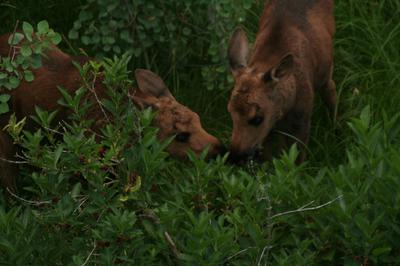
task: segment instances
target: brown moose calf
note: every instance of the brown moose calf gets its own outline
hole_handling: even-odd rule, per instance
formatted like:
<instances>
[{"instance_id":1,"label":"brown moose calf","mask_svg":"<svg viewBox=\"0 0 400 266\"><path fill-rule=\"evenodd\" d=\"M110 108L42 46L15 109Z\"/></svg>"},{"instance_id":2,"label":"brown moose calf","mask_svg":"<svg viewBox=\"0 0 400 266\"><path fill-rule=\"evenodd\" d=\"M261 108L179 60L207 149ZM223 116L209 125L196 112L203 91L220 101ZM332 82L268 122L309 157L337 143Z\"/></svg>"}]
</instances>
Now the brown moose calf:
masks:
<instances>
[{"instance_id":1,"label":"brown moose calf","mask_svg":"<svg viewBox=\"0 0 400 266\"><path fill-rule=\"evenodd\" d=\"M334 0L269 0L265 5L251 57L248 62L249 47L245 33L240 29L236 30L232 37L228 52L229 61L235 79L235 83L228 106L233 122L233 131L231 141L231 156L234 161L241 161L253 155L262 148L266 159L272 157L272 144L278 145L278 151L296 141L301 142L301 152L297 161L302 162L305 156L304 146L308 143L315 90L319 91L325 103L334 112L336 101L336 95L335 84L332 79L333 63L333 37L335 29L333 11ZM273 129L283 132L279 137L279 141L275 144L271 133Z\"/></svg>"},{"instance_id":2,"label":"brown moose calf","mask_svg":"<svg viewBox=\"0 0 400 266\"><path fill-rule=\"evenodd\" d=\"M198 115L176 101L160 77L148 70L138 69L135 74L138 85L138 90L132 90L130 99L140 108L152 107L157 113L153 121L154 126L159 128L159 139L163 140L176 135L175 139L167 149L171 155L184 158L189 149L193 150L195 154L200 154L206 147L210 146L208 156L213 156L220 152L221 144L215 137L207 133L202 127ZM78 61L81 65L90 60L86 57L74 59L54 46L45 54L42 67L33 71L35 78L32 82L23 81L17 89L11 91L10 113L15 113L17 120L34 115L36 106L49 111L58 110L57 117L55 123L68 118L69 112L66 108L57 104L61 96L57 86L61 86L71 94L83 85L78 69L73 65L73 61ZM0 158L5 159L0 161L0 180L4 186L13 188L16 174L14 166L6 161L13 160L14 148L8 134L2 130L6 124L10 114L0 116ZM93 89L88 92L88 100L94 103L87 113L88 118L97 121L104 121L104 114L99 99L107 97L103 80L100 76L93 85ZM0 56L7 56L10 50L8 43L9 35L0 36ZM29 119L24 129L33 130L33 122ZM96 123L94 127L99 127L102 123Z\"/></svg>"}]
</instances>

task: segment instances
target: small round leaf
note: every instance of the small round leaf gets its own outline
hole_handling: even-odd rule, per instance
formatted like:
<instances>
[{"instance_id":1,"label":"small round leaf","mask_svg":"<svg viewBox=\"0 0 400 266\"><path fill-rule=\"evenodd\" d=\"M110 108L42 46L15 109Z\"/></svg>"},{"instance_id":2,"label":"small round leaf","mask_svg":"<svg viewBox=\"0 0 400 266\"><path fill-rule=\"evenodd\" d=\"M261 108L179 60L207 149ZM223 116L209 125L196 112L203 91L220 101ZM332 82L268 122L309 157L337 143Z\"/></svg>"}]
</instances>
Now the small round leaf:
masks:
<instances>
[{"instance_id":1,"label":"small round leaf","mask_svg":"<svg viewBox=\"0 0 400 266\"><path fill-rule=\"evenodd\" d=\"M27 70L25 71L24 72L24 77L27 82L32 82L34 80L34 76L32 72L28 70Z\"/></svg>"},{"instance_id":2,"label":"small round leaf","mask_svg":"<svg viewBox=\"0 0 400 266\"><path fill-rule=\"evenodd\" d=\"M0 114L3 114L8 112L9 111L9 107L7 103L0 103Z\"/></svg>"},{"instance_id":3,"label":"small round leaf","mask_svg":"<svg viewBox=\"0 0 400 266\"><path fill-rule=\"evenodd\" d=\"M28 56L32 55L32 51L30 47L27 45L25 45L21 47L21 54L26 57L30 57Z\"/></svg>"},{"instance_id":4,"label":"small round leaf","mask_svg":"<svg viewBox=\"0 0 400 266\"><path fill-rule=\"evenodd\" d=\"M44 34L48 32L49 30L49 25L47 21L45 20L41 21L37 24L38 33L40 34Z\"/></svg>"},{"instance_id":5,"label":"small round leaf","mask_svg":"<svg viewBox=\"0 0 400 266\"><path fill-rule=\"evenodd\" d=\"M24 33L26 37L29 41L32 41L32 37L34 30L31 24L27 22L23 22L22 28Z\"/></svg>"},{"instance_id":6,"label":"small round leaf","mask_svg":"<svg viewBox=\"0 0 400 266\"><path fill-rule=\"evenodd\" d=\"M20 43L24 38L24 35L20 33L14 33L16 34L11 34L8 40L8 43L11 45L16 45Z\"/></svg>"},{"instance_id":7,"label":"small round leaf","mask_svg":"<svg viewBox=\"0 0 400 266\"><path fill-rule=\"evenodd\" d=\"M1 103L5 103L8 102L11 97L9 94L1 94L0 97L0 101Z\"/></svg>"}]
</instances>

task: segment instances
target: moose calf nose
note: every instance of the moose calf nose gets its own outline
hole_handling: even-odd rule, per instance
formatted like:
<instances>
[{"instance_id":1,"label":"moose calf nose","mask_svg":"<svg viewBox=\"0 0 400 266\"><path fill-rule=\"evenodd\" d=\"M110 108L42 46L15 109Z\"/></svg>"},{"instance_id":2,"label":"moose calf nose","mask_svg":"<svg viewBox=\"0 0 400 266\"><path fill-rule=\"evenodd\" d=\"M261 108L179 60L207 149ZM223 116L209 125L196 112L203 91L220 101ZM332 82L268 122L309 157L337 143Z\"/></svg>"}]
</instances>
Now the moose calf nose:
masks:
<instances>
[{"instance_id":1,"label":"moose calf nose","mask_svg":"<svg viewBox=\"0 0 400 266\"><path fill-rule=\"evenodd\" d=\"M227 149L224 145L220 144L218 144L213 146L211 151L209 153L207 157L207 159L211 159L215 158L219 155L221 155L221 156L227 153L228 150Z\"/></svg>"},{"instance_id":2,"label":"moose calf nose","mask_svg":"<svg viewBox=\"0 0 400 266\"><path fill-rule=\"evenodd\" d=\"M244 156L243 156L235 149L234 149L231 147L229 151L230 152L228 158L228 162L232 164L242 164L244 160Z\"/></svg>"},{"instance_id":3,"label":"moose calf nose","mask_svg":"<svg viewBox=\"0 0 400 266\"><path fill-rule=\"evenodd\" d=\"M252 150L250 150L246 152L240 152L235 149L232 149L231 147L230 152L228 159L228 162L239 165L244 165L254 153Z\"/></svg>"},{"instance_id":4,"label":"moose calf nose","mask_svg":"<svg viewBox=\"0 0 400 266\"><path fill-rule=\"evenodd\" d=\"M245 156L234 153L231 151L228 157L228 162L232 164L241 165L243 165L246 161L247 157Z\"/></svg>"}]
</instances>

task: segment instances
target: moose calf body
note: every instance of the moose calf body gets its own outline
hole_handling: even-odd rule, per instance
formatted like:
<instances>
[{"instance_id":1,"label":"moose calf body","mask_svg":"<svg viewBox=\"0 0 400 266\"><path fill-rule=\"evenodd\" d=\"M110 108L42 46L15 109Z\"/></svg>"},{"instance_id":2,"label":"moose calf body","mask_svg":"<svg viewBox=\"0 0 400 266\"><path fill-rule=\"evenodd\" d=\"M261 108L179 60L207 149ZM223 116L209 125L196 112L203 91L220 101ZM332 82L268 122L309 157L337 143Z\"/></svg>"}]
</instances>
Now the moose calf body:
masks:
<instances>
[{"instance_id":1,"label":"moose calf body","mask_svg":"<svg viewBox=\"0 0 400 266\"><path fill-rule=\"evenodd\" d=\"M240 29L236 30L232 37L228 52L229 61L235 79L235 83L228 106L233 122L233 130L231 142L231 155L233 160L240 161L249 157L263 146L266 159L272 156L272 136L271 131L275 129L284 133L284 139L279 141L279 149L285 148L296 140L302 143L298 162L302 162L305 156L303 146L308 143L315 90L319 91L325 103L334 112L336 101L336 95L335 84L332 79L333 63L333 37L335 29L333 11L334 0L269 0L266 4L262 15L258 32L250 59L248 61L248 43L245 33Z\"/></svg>"},{"instance_id":2,"label":"moose calf body","mask_svg":"<svg viewBox=\"0 0 400 266\"><path fill-rule=\"evenodd\" d=\"M32 82L22 81L19 87L11 91L10 112L0 117L0 181L7 187L13 188L15 181L15 166L6 161L13 160L14 147L8 134L1 129L7 124L10 113L16 113L17 120L34 115L36 105L45 110L51 111L58 110L56 122L67 119L70 111L56 103L61 97L58 86L62 87L70 93L73 93L82 86L82 80L78 70L72 62L76 61L82 65L90 59L86 57L73 59L53 45L43 59L42 67L33 71L35 78ZM148 70L138 69L135 73L139 89L131 90L132 94L128 100L133 100L134 104L140 108L151 107L158 111L153 122L154 126L159 128L159 139L163 140L176 135L175 139L167 149L172 155L184 158L189 149L193 150L196 154L200 154L206 147L210 146L209 156L219 154L221 146L219 140L205 131L202 127L198 115L176 101L160 77ZM87 99L93 103L86 116L95 121L104 121L104 115L98 100L107 97L106 90L102 77L99 77L88 92ZM8 56L10 49L8 42L9 35L0 36L0 56ZM28 119L25 129L30 130L34 129L32 121ZM99 127L101 123L96 123L93 127Z\"/></svg>"}]
</instances>

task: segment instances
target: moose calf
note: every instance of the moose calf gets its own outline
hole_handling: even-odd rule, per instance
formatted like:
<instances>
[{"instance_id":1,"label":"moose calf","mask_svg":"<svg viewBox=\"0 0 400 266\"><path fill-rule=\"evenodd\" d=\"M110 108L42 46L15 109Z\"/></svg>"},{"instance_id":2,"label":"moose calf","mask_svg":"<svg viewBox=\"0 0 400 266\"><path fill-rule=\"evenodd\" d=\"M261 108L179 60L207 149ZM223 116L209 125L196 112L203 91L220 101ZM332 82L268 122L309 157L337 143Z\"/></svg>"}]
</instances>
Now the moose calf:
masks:
<instances>
[{"instance_id":1,"label":"moose calf","mask_svg":"<svg viewBox=\"0 0 400 266\"><path fill-rule=\"evenodd\" d=\"M333 38L335 27L333 11L334 0L271 0L266 2L263 12L251 57L248 62L249 48L248 41L243 30L237 29L233 34L228 51L228 56L235 83L228 106L233 122L233 130L231 140L231 155L234 162L242 161L262 149L266 159L271 157L273 140L271 132L274 129L283 132L279 141L278 150L284 148L296 141L300 142L301 152L297 160L298 163L303 162L305 155L304 147L309 139L311 118L315 91L320 92L323 100L333 113L336 105L336 93L335 84L332 79L333 63Z\"/></svg>"},{"instance_id":2,"label":"moose calf","mask_svg":"<svg viewBox=\"0 0 400 266\"><path fill-rule=\"evenodd\" d=\"M209 134L203 129L198 115L186 107L176 101L160 77L148 70L138 69L135 73L138 86L137 90L132 89L131 98L136 106L142 109L150 107L158 111L153 121L154 126L159 128L159 139L163 140L176 135L175 139L167 149L171 155L184 158L189 149L193 150L195 154L200 154L206 147L210 146L208 156L214 156L220 152L221 144L215 137ZM15 113L17 120L34 115L36 106L49 111L58 110L56 122L67 119L69 114L67 108L61 106L56 103L61 96L57 86L61 86L70 93L75 92L82 84L80 73L73 63L75 61L82 65L90 59L86 57L73 58L59 50L56 46L52 46L44 55L42 67L33 71L35 78L32 82L23 81L18 88L11 91L10 112L0 117L0 129L5 126L11 113ZM14 189L16 172L13 164L7 162L13 160L14 150L11 139L6 132L0 130L0 179L4 186ZM93 86L93 91L88 92L87 98L94 103L87 113L87 117L96 121L105 120L100 104L97 100L107 97L102 78L98 78ZM7 56L10 50L8 43L9 35L0 36L0 56ZM33 130L33 122L28 119L25 129Z\"/></svg>"}]
</instances>

